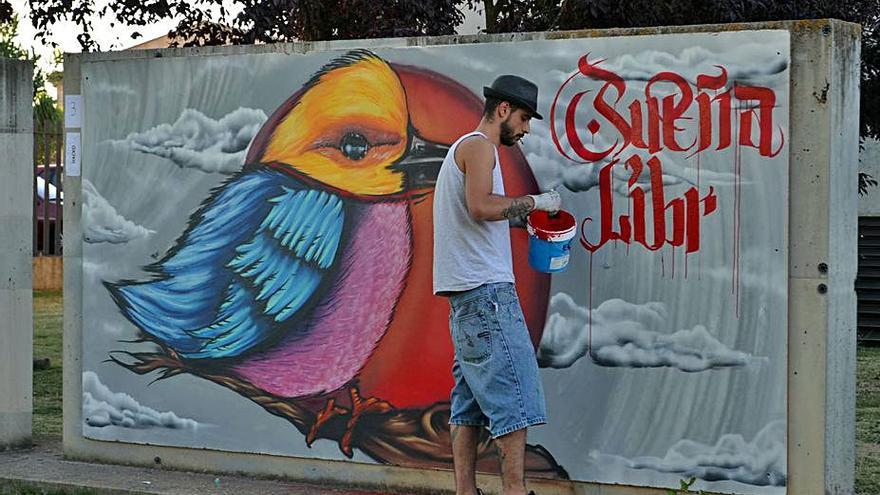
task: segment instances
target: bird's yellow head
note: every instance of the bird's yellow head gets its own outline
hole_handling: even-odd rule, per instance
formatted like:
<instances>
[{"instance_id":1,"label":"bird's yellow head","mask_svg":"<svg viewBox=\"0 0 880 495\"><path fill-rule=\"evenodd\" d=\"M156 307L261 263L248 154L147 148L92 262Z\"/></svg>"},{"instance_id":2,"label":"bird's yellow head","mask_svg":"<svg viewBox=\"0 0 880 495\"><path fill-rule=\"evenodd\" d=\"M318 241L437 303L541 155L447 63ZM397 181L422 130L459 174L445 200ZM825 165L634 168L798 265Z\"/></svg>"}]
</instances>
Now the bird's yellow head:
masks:
<instances>
[{"instance_id":1,"label":"bird's yellow head","mask_svg":"<svg viewBox=\"0 0 880 495\"><path fill-rule=\"evenodd\" d=\"M263 147L259 162L276 164L334 188L359 196L384 196L398 194L408 188L405 168L400 166L401 159L411 148L414 138L411 131L405 91L397 75L385 61L367 51L356 51L336 60L324 68L280 109L265 126L275 126Z\"/></svg>"}]
</instances>

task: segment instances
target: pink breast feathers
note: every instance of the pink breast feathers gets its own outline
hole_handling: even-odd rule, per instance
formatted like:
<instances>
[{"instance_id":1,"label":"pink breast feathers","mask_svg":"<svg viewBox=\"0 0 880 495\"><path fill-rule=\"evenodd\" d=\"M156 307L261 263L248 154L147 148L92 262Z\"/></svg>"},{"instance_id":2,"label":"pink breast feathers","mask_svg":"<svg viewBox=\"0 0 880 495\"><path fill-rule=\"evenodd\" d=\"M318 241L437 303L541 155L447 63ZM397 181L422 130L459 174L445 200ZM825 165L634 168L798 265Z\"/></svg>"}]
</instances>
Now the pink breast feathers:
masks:
<instances>
[{"instance_id":1,"label":"pink breast feathers","mask_svg":"<svg viewBox=\"0 0 880 495\"><path fill-rule=\"evenodd\" d=\"M239 375L261 389L282 397L295 397L332 391L348 383L359 371L387 329L410 266L412 246L408 205L403 201L365 205L348 242L340 248L339 271L334 283L313 311L304 337L299 331L289 336L270 349L254 355L233 368Z\"/></svg>"}]
</instances>

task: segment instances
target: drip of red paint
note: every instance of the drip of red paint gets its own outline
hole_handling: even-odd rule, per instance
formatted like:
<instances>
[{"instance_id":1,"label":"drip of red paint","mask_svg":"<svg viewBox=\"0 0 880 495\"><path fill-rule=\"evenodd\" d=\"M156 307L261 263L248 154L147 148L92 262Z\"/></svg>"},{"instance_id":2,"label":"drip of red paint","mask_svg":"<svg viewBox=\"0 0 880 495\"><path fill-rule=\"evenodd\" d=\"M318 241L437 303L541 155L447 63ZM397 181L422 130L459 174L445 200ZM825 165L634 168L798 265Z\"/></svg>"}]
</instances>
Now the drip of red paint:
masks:
<instances>
[{"instance_id":1,"label":"drip of red paint","mask_svg":"<svg viewBox=\"0 0 880 495\"><path fill-rule=\"evenodd\" d=\"M588 285L588 352L591 358L595 361L595 357L592 351L592 313L593 275L593 252L589 251Z\"/></svg>"},{"instance_id":2,"label":"drip of red paint","mask_svg":"<svg viewBox=\"0 0 880 495\"><path fill-rule=\"evenodd\" d=\"M737 139L734 151L735 165L735 182L734 205L734 235L733 258L732 291L735 301L735 315L738 319L740 315L740 280L741 264L740 255L741 233L741 188L742 158L742 144L741 139ZM743 130L740 126L738 117L736 121L737 135L741 134ZM737 102L737 116L741 111L741 105Z\"/></svg>"}]
</instances>

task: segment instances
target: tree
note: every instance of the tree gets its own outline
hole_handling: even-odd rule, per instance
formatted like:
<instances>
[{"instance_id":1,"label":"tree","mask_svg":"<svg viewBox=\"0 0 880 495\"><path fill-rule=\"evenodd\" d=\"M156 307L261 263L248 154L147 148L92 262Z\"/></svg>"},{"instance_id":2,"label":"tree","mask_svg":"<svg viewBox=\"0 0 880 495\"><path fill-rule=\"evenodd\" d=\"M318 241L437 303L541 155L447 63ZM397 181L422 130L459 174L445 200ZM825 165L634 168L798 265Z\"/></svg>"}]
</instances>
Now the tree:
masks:
<instances>
[{"instance_id":1,"label":"tree","mask_svg":"<svg viewBox=\"0 0 880 495\"><path fill-rule=\"evenodd\" d=\"M836 18L861 24L863 28L860 133L862 138L880 139L880 7L880 0L718 0L711 2L691 0L393 0L378 2L371 0L112 0L97 8L95 0L72 2L64 0L30 0L33 24L42 39L47 39L51 27L60 20L70 20L80 27L79 42L85 51L99 49L92 36L91 18L95 16L109 17L119 24L141 26L171 18L179 19L178 25L170 34L179 45L238 44L452 34L463 19L459 7L480 8L485 13L487 33L744 22L817 18ZM870 176L859 174L860 192L872 184ZM0 0L0 20L5 6L8 0ZM226 6L231 4L235 7L235 15Z\"/></svg>"},{"instance_id":2,"label":"tree","mask_svg":"<svg viewBox=\"0 0 880 495\"><path fill-rule=\"evenodd\" d=\"M41 121L50 121L57 122L60 116L55 100L47 92L45 86L47 79L46 73L36 65L40 58L34 51L29 52L14 41L18 33L19 17L13 14L7 19L0 22L0 56L8 58L23 60L31 60L35 63L33 84L34 90L34 104L35 118Z\"/></svg>"},{"instance_id":3,"label":"tree","mask_svg":"<svg viewBox=\"0 0 880 495\"><path fill-rule=\"evenodd\" d=\"M200 45L267 43L299 40L304 41L452 34L456 26L462 22L464 16L457 8L462 0L395 0L379 2L368 0L279 0L271 1L249 0L116 0L97 5L95 0L85 0L73 3L62 0L31 0L32 20L40 38L46 40L53 25L62 20L72 21L81 29L78 39L85 52L99 49L93 38L91 21L95 16L110 19L115 23L131 26L142 26L166 19L178 19L178 25L170 34L178 45ZM230 4L236 12L229 9Z\"/></svg>"},{"instance_id":4,"label":"tree","mask_svg":"<svg viewBox=\"0 0 880 495\"><path fill-rule=\"evenodd\" d=\"M0 24L4 24L10 21L14 15L14 11L11 4L6 0L0 0Z\"/></svg>"},{"instance_id":5,"label":"tree","mask_svg":"<svg viewBox=\"0 0 880 495\"><path fill-rule=\"evenodd\" d=\"M543 31L704 24L821 18L836 18L862 25L860 115L860 135L862 140L867 138L880 139L880 32L880 1L842 0L835 2L824 0L718 0L711 2L696 0L671 0L665 1L643 0L526 0L522 1L484 0L487 32ZM876 186L877 182L868 174L859 173L859 194L865 194L868 187ZM482 2L468 0L468 5L477 6Z\"/></svg>"},{"instance_id":6,"label":"tree","mask_svg":"<svg viewBox=\"0 0 880 495\"><path fill-rule=\"evenodd\" d=\"M17 15L12 14L0 23L0 57L24 60L32 60L34 64L33 87L33 98L34 124L37 129L50 129L54 131L61 121L62 114L55 99L46 91L47 74L37 64L41 58L33 51L29 52L14 41L18 31L19 19ZM55 159L43 156L45 147L38 146L37 163L46 163ZM54 150L57 145L56 141L57 137L51 137L50 150ZM2 3L0 3L0 11L2 11Z\"/></svg>"}]
</instances>

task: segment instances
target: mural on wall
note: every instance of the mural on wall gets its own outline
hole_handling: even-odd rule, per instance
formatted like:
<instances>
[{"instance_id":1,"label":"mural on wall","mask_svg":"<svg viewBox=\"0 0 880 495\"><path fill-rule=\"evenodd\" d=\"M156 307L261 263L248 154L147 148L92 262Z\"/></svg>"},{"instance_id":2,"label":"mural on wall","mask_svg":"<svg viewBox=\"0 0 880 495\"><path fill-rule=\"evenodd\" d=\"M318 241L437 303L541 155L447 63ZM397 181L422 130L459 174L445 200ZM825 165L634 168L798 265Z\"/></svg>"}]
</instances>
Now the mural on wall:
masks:
<instances>
[{"instance_id":1,"label":"mural on wall","mask_svg":"<svg viewBox=\"0 0 880 495\"><path fill-rule=\"evenodd\" d=\"M781 31L583 39L285 54L277 53L85 63L82 68L85 101L83 195L84 269L83 434L92 439L419 466L452 467L448 423L452 352L446 300L431 295L432 187L448 144L475 127L482 113L481 88L501 73L517 73L538 82L545 121L535 123L521 146L499 149L507 193L519 195L556 187L581 226L569 270L551 277L528 268L526 232L512 232L517 286L544 378L551 423L529 432L527 468L531 476L652 486L677 486L679 478L697 476L699 488L740 493L785 493L785 371L786 361L788 34ZM478 470L498 471L495 448L487 435L480 443Z\"/></svg>"}]
</instances>

